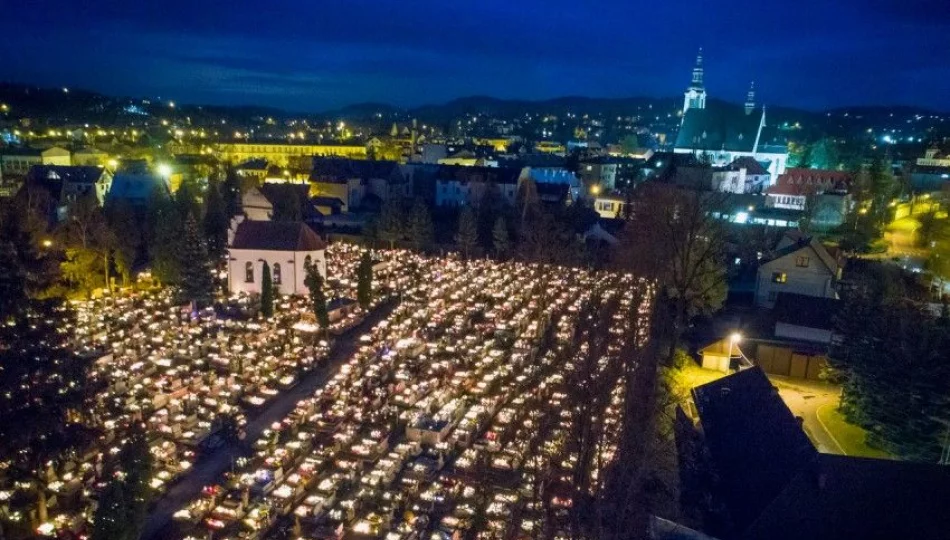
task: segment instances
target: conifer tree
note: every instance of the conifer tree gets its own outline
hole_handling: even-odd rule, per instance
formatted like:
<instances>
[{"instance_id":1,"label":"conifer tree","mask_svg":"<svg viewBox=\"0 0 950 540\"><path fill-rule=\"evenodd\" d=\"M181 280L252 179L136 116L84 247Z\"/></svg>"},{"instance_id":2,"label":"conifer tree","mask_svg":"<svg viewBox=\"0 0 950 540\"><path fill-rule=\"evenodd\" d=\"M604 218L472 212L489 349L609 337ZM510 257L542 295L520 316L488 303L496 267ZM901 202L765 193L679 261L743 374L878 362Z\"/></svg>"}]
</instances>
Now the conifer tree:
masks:
<instances>
[{"instance_id":1,"label":"conifer tree","mask_svg":"<svg viewBox=\"0 0 950 540\"><path fill-rule=\"evenodd\" d=\"M209 185L205 202L205 211L203 221L203 231L207 241L208 253L213 262L212 267L218 268L227 250L227 239L229 223L229 218L226 213L225 202L221 194L221 186L215 182Z\"/></svg>"},{"instance_id":2,"label":"conifer tree","mask_svg":"<svg viewBox=\"0 0 950 540\"><path fill-rule=\"evenodd\" d=\"M368 309L372 301L372 283L373 275L372 262L368 251L363 251L357 271L357 280L358 278L357 290L358 302L362 309Z\"/></svg>"},{"instance_id":3,"label":"conifer tree","mask_svg":"<svg viewBox=\"0 0 950 540\"><path fill-rule=\"evenodd\" d=\"M394 247L395 242L401 240L405 236L407 225L405 216L400 201L389 199L383 203L376 225L375 232L378 239L389 243L390 250Z\"/></svg>"},{"instance_id":4,"label":"conifer tree","mask_svg":"<svg viewBox=\"0 0 950 540\"><path fill-rule=\"evenodd\" d=\"M166 195L160 192L156 192L151 199L149 206L149 224L147 238L147 242L152 272L159 281L168 284L177 284L181 278L181 266L183 242L183 221L179 212L173 201Z\"/></svg>"},{"instance_id":5,"label":"conifer tree","mask_svg":"<svg viewBox=\"0 0 950 540\"><path fill-rule=\"evenodd\" d=\"M319 326L324 330L328 328L330 324L329 315L327 309L327 302L325 293L323 289L323 278L315 264L309 264L306 268L306 277L304 282L308 289L312 309Z\"/></svg>"},{"instance_id":6,"label":"conifer tree","mask_svg":"<svg viewBox=\"0 0 950 540\"><path fill-rule=\"evenodd\" d=\"M410 241L419 249L424 248L432 243L434 236L434 229L432 219L428 209L424 202L421 198L417 198L413 206L410 222Z\"/></svg>"},{"instance_id":7,"label":"conifer tree","mask_svg":"<svg viewBox=\"0 0 950 540\"><path fill-rule=\"evenodd\" d=\"M465 257L468 258L477 246L478 240L478 234L476 218L474 213L470 207L466 206L461 211L458 222L458 228L455 240Z\"/></svg>"},{"instance_id":8,"label":"conifer tree","mask_svg":"<svg viewBox=\"0 0 950 540\"><path fill-rule=\"evenodd\" d=\"M268 263L264 261L262 274L261 297L261 314L266 318L272 317L274 312L274 291L272 277L270 267Z\"/></svg>"},{"instance_id":9,"label":"conifer tree","mask_svg":"<svg viewBox=\"0 0 950 540\"><path fill-rule=\"evenodd\" d=\"M143 427L137 424L132 426L124 442L117 455L107 460L104 471L106 486L100 494L98 504L93 521L92 540L135 540L140 536L148 513L148 506L153 494L149 482L152 471L152 458Z\"/></svg>"},{"instance_id":10,"label":"conifer tree","mask_svg":"<svg viewBox=\"0 0 950 540\"><path fill-rule=\"evenodd\" d=\"M493 227L492 232L493 247L498 257L504 257L510 249L511 245L507 224L504 218L500 216L496 220Z\"/></svg>"},{"instance_id":11,"label":"conifer tree","mask_svg":"<svg viewBox=\"0 0 950 540\"><path fill-rule=\"evenodd\" d=\"M193 301L199 306L205 306L212 302L213 296L214 282L205 240L201 234L193 217L189 216L185 221L183 238L180 252L181 256L179 263L181 274L180 292L183 300Z\"/></svg>"}]
</instances>

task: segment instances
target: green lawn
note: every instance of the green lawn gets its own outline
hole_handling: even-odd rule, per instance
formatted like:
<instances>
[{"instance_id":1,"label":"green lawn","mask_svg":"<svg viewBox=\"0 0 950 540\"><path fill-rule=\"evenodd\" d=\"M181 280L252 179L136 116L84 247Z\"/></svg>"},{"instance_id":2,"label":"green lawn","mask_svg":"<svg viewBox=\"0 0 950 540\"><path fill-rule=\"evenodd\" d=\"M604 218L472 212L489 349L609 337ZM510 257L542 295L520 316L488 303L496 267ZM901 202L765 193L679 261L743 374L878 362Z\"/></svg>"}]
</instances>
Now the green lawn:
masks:
<instances>
[{"instance_id":1,"label":"green lawn","mask_svg":"<svg viewBox=\"0 0 950 540\"><path fill-rule=\"evenodd\" d=\"M665 370L665 374L669 379L671 390L675 397L682 402L691 400L691 396L690 392L694 387L699 386L726 376L726 373L702 368L691 362L680 369L669 369Z\"/></svg>"},{"instance_id":2,"label":"green lawn","mask_svg":"<svg viewBox=\"0 0 950 540\"><path fill-rule=\"evenodd\" d=\"M863 428L847 422L834 404L827 404L818 408L816 412L819 420L832 437L837 441L847 455L851 456L872 458L893 459L891 455L886 452L869 447L866 443L866 433Z\"/></svg>"}]
</instances>

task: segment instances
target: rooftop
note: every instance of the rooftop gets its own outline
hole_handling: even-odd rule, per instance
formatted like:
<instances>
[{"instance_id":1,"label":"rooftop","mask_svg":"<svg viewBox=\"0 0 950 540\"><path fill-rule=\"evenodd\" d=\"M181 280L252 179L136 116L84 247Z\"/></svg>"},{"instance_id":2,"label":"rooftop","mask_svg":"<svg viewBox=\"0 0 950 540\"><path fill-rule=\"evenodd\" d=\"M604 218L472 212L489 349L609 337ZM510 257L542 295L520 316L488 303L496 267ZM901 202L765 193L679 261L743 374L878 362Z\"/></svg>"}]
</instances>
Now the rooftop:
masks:
<instances>
[{"instance_id":1,"label":"rooftop","mask_svg":"<svg viewBox=\"0 0 950 540\"><path fill-rule=\"evenodd\" d=\"M277 221L259 221L245 220L238 225L231 248L238 249L273 251L299 251L303 252L324 250L326 246L325 242L308 226L301 222Z\"/></svg>"}]
</instances>

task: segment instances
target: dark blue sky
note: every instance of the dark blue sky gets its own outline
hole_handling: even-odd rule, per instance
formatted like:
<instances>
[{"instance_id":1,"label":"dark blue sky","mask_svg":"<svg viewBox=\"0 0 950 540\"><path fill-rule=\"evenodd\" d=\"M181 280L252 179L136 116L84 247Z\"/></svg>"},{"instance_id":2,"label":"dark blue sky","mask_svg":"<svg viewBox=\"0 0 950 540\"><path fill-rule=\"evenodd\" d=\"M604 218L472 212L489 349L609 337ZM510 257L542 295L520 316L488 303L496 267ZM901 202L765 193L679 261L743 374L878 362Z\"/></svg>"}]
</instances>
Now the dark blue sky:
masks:
<instances>
[{"instance_id":1,"label":"dark blue sky","mask_svg":"<svg viewBox=\"0 0 950 540\"><path fill-rule=\"evenodd\" d=\"M406 107L476 94L533 99L572 95L611 97L678 95L687 86L696 49L704 46L709 96L742 101L750 80L755 79L760 103L816 108L868 104L909 104L950 111L950 0L700 0L639 2L632 0L476 0L268 0L259 2L190 0L4 0L4 36L0 43L0 79L46 85L83 87L111 94L170 97L181 102L271 105L293 110L319 111L362 101L383 101Z\"/></svg>"}]
</instances>

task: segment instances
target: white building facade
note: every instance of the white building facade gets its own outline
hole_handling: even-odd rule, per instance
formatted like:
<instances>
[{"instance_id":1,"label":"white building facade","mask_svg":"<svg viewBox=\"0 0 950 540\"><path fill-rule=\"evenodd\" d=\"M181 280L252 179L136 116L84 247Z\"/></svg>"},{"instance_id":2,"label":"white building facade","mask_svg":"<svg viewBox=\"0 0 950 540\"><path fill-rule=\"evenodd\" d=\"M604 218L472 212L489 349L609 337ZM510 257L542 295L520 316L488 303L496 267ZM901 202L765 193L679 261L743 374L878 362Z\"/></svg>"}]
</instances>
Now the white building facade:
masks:
<instances>
[{"instance_id":1,"label":"white building facade","mask_svg":"<svg viewBox=\"0 0 950 540\"><path fill-rule=\"evenodd\" d=\"M325 243L307 224L296 222L253 221L235 218L234 225L229 233L228 280L229 290L232 294L244 293L257 295L262 291L264 263L270 267L272 281L279 294L304 295L309 292L305 284L307 265L314 264L325 279L327 275Z\"/></svg>"},{"instance_id":2,"label":"white building facade","mask_svg":"<svg viewBox=\"0 0 950 540\"><path fill-rule=\"evenodd\" d=\"M813 238L805 238L779 249L773 259L761 265L758 271L755 292L755 301L757 306L773 308L780 293L791 293L822 298L837 298L837 283L841 276L841 267L837 260L829 254L828 250Z\"/></svg>"}]
</instances>

